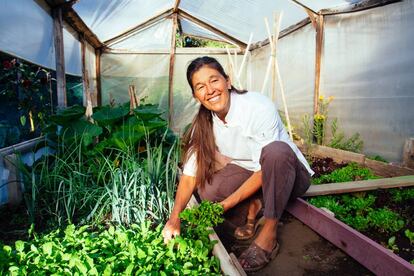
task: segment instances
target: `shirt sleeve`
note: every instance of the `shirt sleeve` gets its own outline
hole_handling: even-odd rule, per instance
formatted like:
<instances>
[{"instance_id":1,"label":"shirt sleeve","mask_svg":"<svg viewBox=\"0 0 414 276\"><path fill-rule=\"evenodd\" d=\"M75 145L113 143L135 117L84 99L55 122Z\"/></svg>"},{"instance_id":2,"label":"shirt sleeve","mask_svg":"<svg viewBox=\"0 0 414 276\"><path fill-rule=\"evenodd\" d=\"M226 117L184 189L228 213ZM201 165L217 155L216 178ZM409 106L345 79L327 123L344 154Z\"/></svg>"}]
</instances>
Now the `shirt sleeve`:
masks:
<instances>
[{"instance_id":1,"label":"shirt sleeve","mask_svg":"<svg viewBox=\"0 0 414 276\"><path fill-rule=\"evenodd\" d=\"M185 163L183 167L183 174L189 176L195 177L196 176L197 166L196 159L196 155L193 153L192 153Z\"/></svg>"},{"instance_id":2,"label":"shirt sleeve","mask_svg":"<svg viewBox=\"0 0 414 276\"><path fill-rule=\"evenodd\" d=\"M249 148L250 148L252 155L252 160L256 165L255 172L261 169L259 161L262 148L274 141L281 140L279 135L287 135L286 131L278 113L274 105L270 100L261 106L260 112L256 112L252 113L253 117L251 121L252 122L250 130Z\"/></svg>"}]
</instances>

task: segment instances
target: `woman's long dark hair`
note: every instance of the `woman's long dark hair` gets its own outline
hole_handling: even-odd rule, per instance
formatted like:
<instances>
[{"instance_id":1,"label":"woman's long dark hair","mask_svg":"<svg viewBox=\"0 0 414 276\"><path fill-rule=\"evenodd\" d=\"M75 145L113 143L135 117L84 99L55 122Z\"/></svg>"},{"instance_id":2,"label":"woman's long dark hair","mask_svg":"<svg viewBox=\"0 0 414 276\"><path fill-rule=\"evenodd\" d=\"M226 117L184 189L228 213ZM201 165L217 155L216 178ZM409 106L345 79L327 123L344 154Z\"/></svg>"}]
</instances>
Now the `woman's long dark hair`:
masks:
<instances>
[{"instance_id":1,"label":"woman's long dark hair","mask_svg":"<svg viewBox=\"0 0 414 276\"><path fill-rule=\"evenodd\" d=\"M215 157L216 147L213 129L213 120L211 111L206 108L201 104L198 113L193 120L191 126L184 135L184 160L182 161L186 162L193 152L196 156L197 171L196 174L196 184L203 189L205 183L210 183L215 169ZM194 95L194 88L192 84L192 77L198 70L205 66L217 70L227 81L229 78L220 63L212 57L205 56L197 58L190 63L187 69L187 80L192 90L193 97ZM246 90L239 90L231 86L229 93L234 92L241 94L247 92Z\"/></svg>"}]
</instances>

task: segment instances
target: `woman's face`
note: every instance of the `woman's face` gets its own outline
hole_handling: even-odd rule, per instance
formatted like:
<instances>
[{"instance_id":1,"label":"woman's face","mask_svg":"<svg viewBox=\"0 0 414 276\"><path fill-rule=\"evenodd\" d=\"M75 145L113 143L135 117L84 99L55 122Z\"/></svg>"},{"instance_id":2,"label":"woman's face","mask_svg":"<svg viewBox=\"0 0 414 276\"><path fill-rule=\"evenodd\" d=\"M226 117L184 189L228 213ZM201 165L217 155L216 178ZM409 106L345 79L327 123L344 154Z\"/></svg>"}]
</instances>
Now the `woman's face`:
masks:
<instances>
[{"instance_id":1,"label":"woman's face","mask_svg":"<svg viewBox=\"0 0 414 276\"><path fill-rule=\"evenodd\" d=\"M227 79L216 70L207 66L203 66L197 71L193 74L192 79L193 90L195 96L205 108L214 112L215 112L220 119L224 120L225 116L226 116L230 106L229 91L231 84L229 80Z\"/></svg>"}]
</instances>

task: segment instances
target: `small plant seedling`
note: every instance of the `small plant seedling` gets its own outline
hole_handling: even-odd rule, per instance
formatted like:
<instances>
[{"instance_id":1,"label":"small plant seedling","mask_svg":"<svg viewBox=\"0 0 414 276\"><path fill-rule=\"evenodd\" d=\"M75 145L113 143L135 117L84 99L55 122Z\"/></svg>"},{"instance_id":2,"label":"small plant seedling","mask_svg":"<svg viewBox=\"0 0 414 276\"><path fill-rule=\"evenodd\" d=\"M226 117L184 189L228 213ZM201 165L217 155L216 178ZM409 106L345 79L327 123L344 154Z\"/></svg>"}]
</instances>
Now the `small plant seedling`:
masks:
<instances>
[{"instance_id":1,"label":"small plant seedling","mask_svg":"<svg viewBox=\"0 0 414 276\"><path fill-rule=\"evenodd\" d=\"M414 245L414 232L412 232L408 229L406 229L404 233L406 237L410 240L410 244L413 245Z\"/></svg>"},{"instance_id":2,"label":"small plant seedling","mask_svg":"<svg viewBox=\"0 0 414 276\"><path fill-rule=\"evenodd\" d=\"M396 240L395 236L393 236L388 239L388 241L387 248L394 252L398 252L399 250L398 246L396 244Z\"/></svg>"}]
</instances>

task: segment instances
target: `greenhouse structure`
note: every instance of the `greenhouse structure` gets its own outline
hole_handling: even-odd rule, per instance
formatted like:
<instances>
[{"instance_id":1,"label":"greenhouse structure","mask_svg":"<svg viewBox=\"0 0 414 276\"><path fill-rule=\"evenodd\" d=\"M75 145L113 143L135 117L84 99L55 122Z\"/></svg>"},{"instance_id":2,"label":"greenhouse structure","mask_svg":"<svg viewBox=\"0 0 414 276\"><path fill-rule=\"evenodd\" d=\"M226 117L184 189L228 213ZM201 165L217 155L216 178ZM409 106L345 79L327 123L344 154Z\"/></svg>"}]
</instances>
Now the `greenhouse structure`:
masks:
<instances>
[{"instance_id":1,"label":"greenhouse structure","mask_svg":"<svg viewBox=\"0 0 414 276\"><path fill-rule=\"evenodd\" d=\"M235 87L262 93L272 100L280 114L291 137L302 151L312 151L317 155L337 162L348 161L373 170L372 179L359 177L336 181L350 183L368 181L370 188L346 188L342 191L326 192L325 184L335 180L323 181L315 196L357 191L362 198L369 198L365 191L383 187L400 189L408 205L414 203L414 189L401 187L414 185L414 0L243 0L237 1L217 0L0 0L0 210L4 221L12 212L28 214L30 223L24 224L25 232L29 230L31 224L40 231L53 229L50 223L60 226L90 224L109 221L124 225L150 220L154 223L137 234L142 240L153 238L140 234L164 222L173 206L179 159L179 142L169 136L181 137L199 110L200 103L194 98L186 77L187 66L197 57L208 56L216 58L223 66ZM404 221L406 226L382 231L389 234L385 241L376 243L383 256L398 252L399 240L409 244L408 257L390 257L377 257L377 252L356 253L345 244L364 244L344 238L339 241L310 222L324 215L317 202L309 201L317 213L304 216L306 201L288 207L290 213L353 258L362 268L352 273L414 275L414 223L412 218L393 217L393 221ZM121 257L113 260L108 257L106 267L80 253L62 270L47 264L57 251L57 245L50 245L50 251L37 236L34 244L44 250L37 262L50 272L102 275L103 271L138 275L152 272L152 266L142 262L137 269ZM0 274L25 275L37 269L28 258L24 269L21 260L28 257L11 257L27 250L29 241L17 242L23 237L9 238L8 221L0 231L1 258L7 255L9 263L0 261ZM166 189L141 185L139 192L148 196L129 202L131 190L118 190L115 201L113 178L131 176L116 174L124 166L139 172L148 170L148 181L165 183ZM186 260L181 267L173 262L153 265L163 267L167 274L206 273L215 263L207 258L199 267ZM222 265L221 270L210 272L234 275L245 273L224 240L225 258L215 251ZM79 167L63 168L78 148L58 147L63 130L79 148ZM90 174L97 173L96 187L84 187L85 197L63 178L79 169L78 173L70 177L71 181L92 182ZM127 130L119 124L143 121L144 134L137 134L140 130L134 127L132 138L119 142ZM136 260L163 259L149 251L138 249ZM367 228L351 225L353 232L376 229L371 215L367 215ZM134 142L139 156L130 157L123 156ZM59 136L57 145L47 140L50 134ZM71 129L79 126L84 133L78 137ZM341 220L338 209L325 207ZM138 208L149 209L140 216L136 215ZM107 231L115 236L120 230L111 228ZM150 164L159 159L157 172ZM107 151L112 145L123 153ZM372 254L372 260L365 260L362 254ZM59 234L45 239L51 244ZM306 269L291 272L301 276ZM198 247L185 239L187 247ZM147 207L145 199L158 208ZM339 236L351 235L338 229ZM117 261L127 264L121 269ZM265 275L273 275L269 267ZM310 189L306 196L314 197ZM282 276L287 269L278 271ZM48 188L40 186L47 182ZM108 174L103 173L108 165Z\"/></svg>"}]
</instances>

